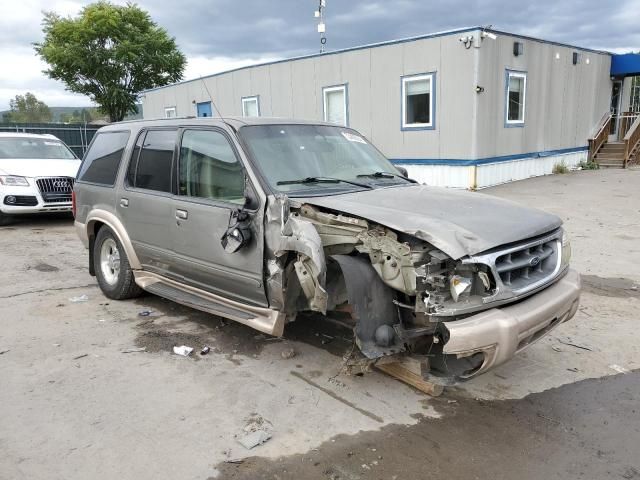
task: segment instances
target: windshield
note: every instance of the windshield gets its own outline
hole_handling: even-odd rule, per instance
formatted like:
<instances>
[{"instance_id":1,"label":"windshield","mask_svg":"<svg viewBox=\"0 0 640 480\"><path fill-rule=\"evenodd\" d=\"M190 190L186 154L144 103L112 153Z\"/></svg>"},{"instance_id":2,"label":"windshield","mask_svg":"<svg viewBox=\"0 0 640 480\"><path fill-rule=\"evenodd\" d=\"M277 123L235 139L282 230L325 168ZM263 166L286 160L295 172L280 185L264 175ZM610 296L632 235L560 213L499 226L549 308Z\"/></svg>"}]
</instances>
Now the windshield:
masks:
<instances>
[{"instance_id":1,"label":"windshield","mask_svg":"<svg viewBox=\"0 0 640 480\"><path fill-rule=\"evenodd\" d=\"M56 139L49 139L22 137L0 137L0 158L9 159L76 159L75 155L63 143Z\"/></svg>"},{"instance_id":2,"label":"windshield","mask_svg":"<svg viewBox=\"0 0 640 480\"><path fill-rule=\"evenodd\" d=\"M400 176L398 171L383 155L356 132L347 128L317 125L257 125L241 127L239 134L263 175L274 190L287 193L294 192L302 195L309 194L326 194L330 192L368 188L398 184L407 184L411 181Z\"/></svg>"}]
</instances>

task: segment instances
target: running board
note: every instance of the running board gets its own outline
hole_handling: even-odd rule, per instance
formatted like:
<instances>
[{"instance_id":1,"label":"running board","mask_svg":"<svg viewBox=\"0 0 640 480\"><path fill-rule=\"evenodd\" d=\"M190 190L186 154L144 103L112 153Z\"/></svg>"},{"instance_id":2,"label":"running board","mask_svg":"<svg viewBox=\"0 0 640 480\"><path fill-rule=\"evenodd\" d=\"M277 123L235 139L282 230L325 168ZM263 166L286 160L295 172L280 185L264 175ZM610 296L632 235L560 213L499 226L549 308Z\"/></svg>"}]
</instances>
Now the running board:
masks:
<instances>
[{"instance_id":1,"label":"running board","mask_svg":"<svg viewBox=\"0 0 640 480\"><path fill-rule=\"evenodd\" d=\"M269 335L280 336L284 333L285 314L269 308L246 305L191 286L185 285L157 274L145 271L135 270L134 274L136 284L146 291L189 307L236 321Z\"/></svg>"}]
</instances>

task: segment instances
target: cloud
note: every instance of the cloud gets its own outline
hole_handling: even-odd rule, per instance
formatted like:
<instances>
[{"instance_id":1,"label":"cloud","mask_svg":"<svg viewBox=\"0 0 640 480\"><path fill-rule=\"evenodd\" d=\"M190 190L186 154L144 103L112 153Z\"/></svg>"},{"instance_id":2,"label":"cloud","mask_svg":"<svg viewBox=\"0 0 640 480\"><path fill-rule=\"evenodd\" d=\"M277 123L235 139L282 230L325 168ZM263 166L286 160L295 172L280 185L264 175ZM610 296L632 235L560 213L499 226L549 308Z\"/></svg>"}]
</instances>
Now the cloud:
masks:
<instances>
[{"instance_id":1,"label":"cloud","mask_svg":"<svg viewBox=\"0 0 640 480\"><path fill-rule=\"evenodd\" d=\"M638 26L638 0L620 0L614 3L591 0L516 2L508 0L376 0L328 0L326 12L327 36L329 50L417 35L460 27L491 24L498 29L586 47L622 52L640 49L640 30ZM189 61L184 78L192 78L271 59L288 57L317 52L319 48L319 38L313 13L318 4L317 0L280 0L269 2L262 0L183 0L179 3L139 0L139 6L149 11L153 19L173 36ZM65 92L63 84L45 79L39 72L43 66L34 60L31 43L41 40L42 10L50 10L66 15L75 15L88 0L21 0L4 10L0 18L0 109L6 108L9 99L16 94L32 91L48 103L66 102L88 104L88 99ZM127 0L114 0L123 5Z\"/></svg>"}]
</instances>

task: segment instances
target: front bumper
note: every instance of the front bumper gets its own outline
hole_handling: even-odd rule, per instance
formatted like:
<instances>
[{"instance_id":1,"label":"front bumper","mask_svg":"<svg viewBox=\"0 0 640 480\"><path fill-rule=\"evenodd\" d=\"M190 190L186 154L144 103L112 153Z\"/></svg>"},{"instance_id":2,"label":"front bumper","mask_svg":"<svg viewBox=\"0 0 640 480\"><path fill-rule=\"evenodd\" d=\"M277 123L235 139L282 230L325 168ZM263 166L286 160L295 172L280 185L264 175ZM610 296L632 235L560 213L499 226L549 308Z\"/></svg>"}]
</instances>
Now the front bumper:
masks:
<instances>
[{"instance_id":1,"label":"front bumper","mask_svg":"<svg viewBox=\"0 0 640 480\"><path fill-rule=\"evenodd\" d=\"M443 347L443 353L461 358L481 353L484 358L480 367L462 376L462 378L471 378L505 362L543 336L555 327L573 317L578 308L581 285L580 276L576 271L570 269L565 276L551 286L516 304L502 308L491 309L464 319L444 323L450 337Z\"/></svg>"},{"instance_id":2,"label":"front bumper","mask_svg":"<svg viewBox=\"0 0 640 480\"><path fill-rule=\"evenodd\" d=\"M70 212L72 209L72 202L53 202L49 203L45 202L38 188L35 184L33 178L28 178L29 186L4 186L0 187L0 213L8 215L34 214L52 212ZM4 199L11 196L21 199L28 198L35 198L35 204L24 205L8 204Z\"/></svg>"}]
</instances>

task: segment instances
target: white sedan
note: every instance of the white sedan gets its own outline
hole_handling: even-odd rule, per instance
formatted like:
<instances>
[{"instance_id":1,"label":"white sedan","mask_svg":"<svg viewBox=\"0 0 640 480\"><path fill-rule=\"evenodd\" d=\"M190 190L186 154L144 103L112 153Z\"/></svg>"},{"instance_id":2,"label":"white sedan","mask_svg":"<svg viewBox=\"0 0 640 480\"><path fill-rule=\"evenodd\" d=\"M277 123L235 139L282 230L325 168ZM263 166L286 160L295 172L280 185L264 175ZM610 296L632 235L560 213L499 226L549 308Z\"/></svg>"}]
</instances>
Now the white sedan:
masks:
<instances>
[{"instance_id":1,"label":"white sedan","mask_svg":"<svg viewBox=\"0 0 640 480\"><path fill-rule=\"evenodd\" d=\"M72 212L72 192L75 178L81 162L65 144L52 135L41 135L21 133L0 133L0 225L5 225L11 222L13 216L27 214L53 212Z\"/></svg>"}]
</instances>

